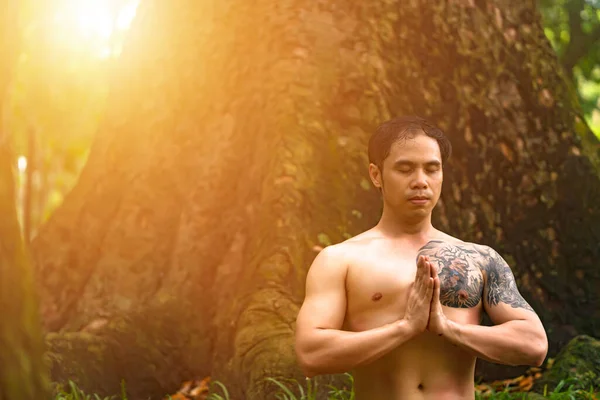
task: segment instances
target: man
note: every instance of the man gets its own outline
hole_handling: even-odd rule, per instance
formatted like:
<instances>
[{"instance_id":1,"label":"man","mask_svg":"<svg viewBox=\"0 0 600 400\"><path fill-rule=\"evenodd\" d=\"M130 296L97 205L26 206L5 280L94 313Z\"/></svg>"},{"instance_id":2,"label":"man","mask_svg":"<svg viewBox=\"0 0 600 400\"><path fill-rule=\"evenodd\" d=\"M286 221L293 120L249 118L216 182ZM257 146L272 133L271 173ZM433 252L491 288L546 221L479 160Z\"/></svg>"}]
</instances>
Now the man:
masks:
<instances>
[{"instance_id":1,"label":"man","mask_svg":"<svg viewBox=\"0 0 600 400\"><path fill-rule=\"evenodd\" d=\"M442 167L451 153L450 143L441 131L422 118L402 117L381 124L369 142L369 174L374 185L381 190L383 201L383 214L375 227L341 243L327 247L317 255L308 273L305 300L298 315L296 331L296 354L306 376L353 371L356 400L474 399L474 370L477 357L501 364L540 366L547 355L547 338L540 319L519 293L511 269L499 254L488 246L464 242L432 227L431 215L440 195L443 177ZM495 326L480 326L483 311L488 314Z\"/></svg>"}]
</instances>

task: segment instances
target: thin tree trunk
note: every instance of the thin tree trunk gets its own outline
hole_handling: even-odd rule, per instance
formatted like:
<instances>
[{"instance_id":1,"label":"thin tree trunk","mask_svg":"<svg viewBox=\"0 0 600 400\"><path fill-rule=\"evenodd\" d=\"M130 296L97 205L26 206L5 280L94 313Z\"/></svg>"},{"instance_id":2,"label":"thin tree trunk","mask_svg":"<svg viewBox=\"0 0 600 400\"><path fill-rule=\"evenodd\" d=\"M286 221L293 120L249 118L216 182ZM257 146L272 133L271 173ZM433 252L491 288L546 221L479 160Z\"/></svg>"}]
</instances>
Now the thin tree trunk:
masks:
<instances>
[{"instance_id":1,"label":"thin tree trunk","mask_svg":"<svg viewBox=\"0 0 600 400\"><path fill-rule=\"evenodd\" d=\"M590 52L594 46L597 46L600 39L600 27L596 26L591 32L587 33L584 30L582 16L586 4L585 0L572 0L567 2L565 6L568 17L568 25L569 41L560 60L561 64L565 69L566 74L572 79L574 73L573 69L584 56Z\"/></svg>"},{"instance_id":2,"label":"thin tree trunk","mask_svg":"<svg viewBox=\"0 0 600 400\"><path fill-rule=\"evenodd\" d=\"M43 358L44 348L41 331L37 298L34 290L33 275L22 238L17 216L14 175L14 158L11 153L8 138L0 131L0 216L0 289L0 400L20 399L25 400L35 400L48 398L47 373Z\"/></svg>"},{"instance_id":3,"label":"thin tree trunk","mask_svg":"<svg viewBox=\"0 0 600 400\"><path fill-rule=\"evenodd\" d=\"M46 366L43 360L44 347L42 337L37 298L34 292L33 273L26 252L17 215L16 199L15 170L16 164L12 153L8 134L5 130L4 116L6 111L4 106L11 73L15 63L18 49L17 1L0 1L0 73L0 400L34 400L45 399L49 397Z\"/></svg>"},{"instance_id":4,"label":"thin tree trunk","mask_svg":"<svg viewBox=\"0 0 600 400\"><path fill-rule=\"evenodd\" d=\"M235 399L271 399L276 388L263 380L271 375L301 378L293 353L294 320L303 297L305 273L320 247L343 240L377 223L381 202L367 180L366 143L376 124L392 116L415 113L434 119L450 135L456 152L447 168L442 201L435 214L436 226L464 239L491 245L510 261L524 295L544 318L554 350L576 332L600 336L597 292L600 213L597 145L578 112L552 50L544 36L534 2L433 2L429 1L348 3L266 2L159 2L143 1L112 85L110 106L79 182L34 241L46 328L57 333L50 337L57 358L68 343L82 343L67 362L71 371L54 362L55 379L85 375L90 386L110 387L124 377L135 395L174 390L178 380L209 374L225 383ZM95 381L91 375L104 364Z\"/></svg>"}]
</instances>

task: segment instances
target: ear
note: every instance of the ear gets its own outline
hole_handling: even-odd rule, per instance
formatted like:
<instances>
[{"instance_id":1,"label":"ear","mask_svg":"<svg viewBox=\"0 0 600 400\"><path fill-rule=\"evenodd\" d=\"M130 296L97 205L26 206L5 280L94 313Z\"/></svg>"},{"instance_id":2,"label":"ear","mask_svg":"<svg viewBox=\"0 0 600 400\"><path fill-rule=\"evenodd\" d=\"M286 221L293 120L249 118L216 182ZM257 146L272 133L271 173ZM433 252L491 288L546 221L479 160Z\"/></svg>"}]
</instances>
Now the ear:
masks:
<instances>
[{"instance_id":1,"label":"ear","mask_svg":"<svg viewBox=\"0 0 600 400\"><path fill-rule=\"evenodd\" d=\"M383 180L381 171L380 171L379 167L372 163L370 163L369 168L369 175L372 182L376 188L381 189Z\"/></svg>"}]
</instances>

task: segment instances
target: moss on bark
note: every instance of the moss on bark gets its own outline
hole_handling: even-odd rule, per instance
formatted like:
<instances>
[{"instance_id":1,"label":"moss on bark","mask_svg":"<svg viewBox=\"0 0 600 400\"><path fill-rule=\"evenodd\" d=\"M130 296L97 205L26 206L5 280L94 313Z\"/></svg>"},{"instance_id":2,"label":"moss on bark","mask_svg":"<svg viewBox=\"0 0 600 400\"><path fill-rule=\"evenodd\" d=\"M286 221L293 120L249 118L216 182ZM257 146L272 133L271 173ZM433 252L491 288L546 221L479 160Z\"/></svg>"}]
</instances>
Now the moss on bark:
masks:
<instances>
[{"instance_id":1,"label":"moss on bark","mask_svg":"<svg viewBox=\"0 0 600 400\"><path fill-rule=\"evenodd\" d=\"M80 332L67 332L49 333L46 337L48 349L47 358L50 364L51 378L54 383L66 384L70 379L86 392L94 392L104 396L119 393L122 379L124 381L129 395L133 398L161 397L168 393L174 393L185 379L201 378L210 375L210 369L205 361L195 356L207 351L200 348L206 345L200 333L191 328L186 322L195 317L192 308L181 308L181 302L157 305L149 305L146 310L115 317L109 321L97 320Z\"/></svg>"},{"instance_id":2,"label":"moss on bark","mask_svg":"<svg viewBox=\"0 0 600 400\"><path fill-rule=\"evenodd\" d=\"M552 366L544 375L541 379L536 382L533 390L539 393L543 393L546 386L548 393L555 389L558 384L564 380L565 382L564 389L572 385L574 389L587 391L593 388L597 391L600 387L600 340L584 335L580 335L571 340L557 355Z\"/></svg>"}]
</instances>

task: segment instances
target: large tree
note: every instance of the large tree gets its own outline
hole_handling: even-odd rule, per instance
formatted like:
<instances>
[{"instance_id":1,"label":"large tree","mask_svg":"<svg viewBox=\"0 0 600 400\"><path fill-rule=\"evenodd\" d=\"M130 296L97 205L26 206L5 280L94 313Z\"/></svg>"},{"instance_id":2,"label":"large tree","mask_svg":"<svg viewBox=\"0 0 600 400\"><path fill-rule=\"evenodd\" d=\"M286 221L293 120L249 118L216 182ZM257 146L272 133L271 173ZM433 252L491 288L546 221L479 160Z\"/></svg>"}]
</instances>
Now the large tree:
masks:
<instances>
[{"instance_id":1,"label":"large tree","mask_svg":"<svg viewBox=\"0 0 600 400\"><path fill-rule=\"evenodd\" d=\"M598 149L541 28L535 1L436 1L304 2L296 1L143 1L112 82L109 107L79 182L33 242L44 320L52 352L54 379L77 376L82 386L115 392L122 377L133 394L155 394L174 389L183 378L210 375L228 385L234 399L267 399L276 388L262 380L269 376L300 377L293 353L294 322L303 294L306 270L321 247L341 241L375 224L381 211L380 198L367 179L366 142L377 123L399 114L418 114L435 120L452 139L455 154L445 169L445 184L434 225L465 240L491 245L511 263L524 296L541 315L550 335L552 353L576 332L600 336L600 317L598 308L600 213Z\"/></svg>"},{"instance_id":2,"label":"large tree","mask_svg":"<svg viewBox=\"0 0 600 400\"><path fill-rule=\"evenodd\" d=\"M11 139L9 134L4 128L5 100L19 49L17 17L19 2L11 0L0 0L0 7L0 400L20 399L25 400L36 400L48 398L47 370L43 358L44 350L37 299L34 293L33 273L22 236L16 208L15 159L11 149Z\"/></svg>"}]
</instances>

